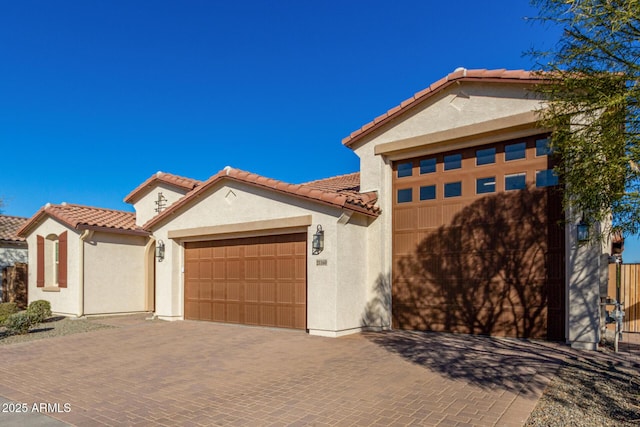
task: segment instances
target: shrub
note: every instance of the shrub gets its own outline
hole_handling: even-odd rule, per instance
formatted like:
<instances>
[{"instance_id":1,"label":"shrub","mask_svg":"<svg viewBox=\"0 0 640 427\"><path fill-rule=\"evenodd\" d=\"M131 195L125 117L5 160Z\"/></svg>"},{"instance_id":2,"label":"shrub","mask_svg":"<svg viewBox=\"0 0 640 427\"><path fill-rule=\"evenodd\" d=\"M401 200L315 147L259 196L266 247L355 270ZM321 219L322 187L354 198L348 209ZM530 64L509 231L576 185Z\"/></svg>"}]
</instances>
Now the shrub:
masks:
<instances>
[{"instance_id":1,"label":"shrub","mask_svg":"<svg viewBox=\"0 0 640 427\"><path fill-rule=\"evenodd\" d=\"M9 303L0 303L0 325L4 324L8 318L10 316L13 314L18 312L18 309L17 304L12 302L7 302Z\"/></svg>"},{"instance_id":2,"label":"shrub","mask_svg":"<svg viewBox=\"0 0 640 427\"><path fill-rule=\"evenodd\" d=\"M9 316L5 324L10 334L27 334L30 328L34 324L32 318L27 311L20 311L22 312L15 313Z\"/></svg>"},{"instance_id":3,"label":"shrub","mask_svg":"<svg viewBox=\"0 0 640 427\"><path fill-rule=\"evenodd\" d=\"M52 315L50 302L45 300L37 300L30 303L27 309L27 313L31 318L33 324L41 323Z\"/></svg>"}]
</instances>

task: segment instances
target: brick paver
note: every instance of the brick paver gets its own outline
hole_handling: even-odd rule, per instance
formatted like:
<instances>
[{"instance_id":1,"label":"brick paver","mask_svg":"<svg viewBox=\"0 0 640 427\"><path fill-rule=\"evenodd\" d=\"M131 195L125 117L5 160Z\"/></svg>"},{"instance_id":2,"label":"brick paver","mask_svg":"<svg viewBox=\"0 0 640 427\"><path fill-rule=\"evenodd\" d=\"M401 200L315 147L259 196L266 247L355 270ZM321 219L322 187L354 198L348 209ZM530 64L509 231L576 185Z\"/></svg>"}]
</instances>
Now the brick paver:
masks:
<instances>
[{"instance_id":1,"label":"brick paver","mask_svg":"<svg viewBox=\"0 0 640 427\"><path fill-rule=\"evenodd\" d=\"M311 425L324 426L413 425L464 426L522 425L535 405L547 382L570 351L566 347L554 344L458 335L403 332L367 333L335 339L310 336L300 331L265 329L192 321L168 322L115 318L109 322L120 327L70 336L5 346L0 351L0 395L15 402L70 404L70 411L48 412L49 417L74 425L193 425Z\"/></svg>"}]
</instances>

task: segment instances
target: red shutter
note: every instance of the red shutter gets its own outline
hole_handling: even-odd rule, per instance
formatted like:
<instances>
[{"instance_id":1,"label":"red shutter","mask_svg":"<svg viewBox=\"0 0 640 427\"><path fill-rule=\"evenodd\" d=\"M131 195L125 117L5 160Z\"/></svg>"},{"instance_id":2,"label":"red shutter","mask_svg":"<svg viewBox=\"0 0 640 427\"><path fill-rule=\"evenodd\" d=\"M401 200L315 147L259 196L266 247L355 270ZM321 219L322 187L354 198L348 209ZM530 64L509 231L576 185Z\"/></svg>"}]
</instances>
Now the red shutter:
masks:
<instances>
[{"instance_id":1,"label":"red shutter","mask_svg":"<svg viewBox=\"0 0 640 427\"><path fill-rule=\"evenodd\" d=\"M37 256L36 279L36 283L37 287L44 287L45 279L44 280L45 274L45 263L44 256L45 250L44 241L44 237L37 235L37 248L36 252Z\"/></svg>"},{"instance_id":2,"label":"red shutter","mask_svg":"<svg viewBox=\"0 0 640 427\"><path fill-rule=\"evenodd\" d=\"M61 288L67 288L67 232L65 231L58 236L59 247L58 266L58 286Z\"/></svg>"}]
</instances>

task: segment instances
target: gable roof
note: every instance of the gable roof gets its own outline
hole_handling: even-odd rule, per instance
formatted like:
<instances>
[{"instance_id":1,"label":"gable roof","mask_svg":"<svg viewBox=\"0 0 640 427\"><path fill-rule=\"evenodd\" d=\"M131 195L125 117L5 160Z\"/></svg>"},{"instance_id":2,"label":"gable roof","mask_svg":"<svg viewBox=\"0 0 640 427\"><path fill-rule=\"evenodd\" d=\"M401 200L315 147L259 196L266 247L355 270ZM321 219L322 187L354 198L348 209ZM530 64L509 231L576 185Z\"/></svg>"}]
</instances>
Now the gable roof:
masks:
<instances>
[{"instance_id":1,"label":"gable roof","mask_svg":"<svg viewBox=\"0 0 640 427\"><path fill-rule=\"evenodd\" d=\"M165 219L170 215L197 198L207 190L223 180L229 180L243 183L268 190L340 208L344 208L359 212L372 217L377 217L381 210L376 206L377 196L376 192L359 193L359 173L345 175L314 181L304 184L291 184L233 168L227 166L216 174L174 203L160 214L149 220L142 228L148 230Z\"/></svg>"},{"instance_id":2,"label":"gable roof","mask_svg":"<svg viewBox=\"0 0 640 427\"><path fill-rule=\"evenodd\" d=\"M539 83L544 79L544 75L533 71L497 69L492 70L482 69L476 69L468 70L464 68L458 68L453 72L433 83L428 87L418 92L395 107L366 124L343 139L342 142L345 146L350 147L365 136L384 125L392 119L397 117L420 104L434 95L442 91L446 88L457 82L468 82L472 81L481 82L489 82L531 84Z\"/></svg>"},{"instance_id":3,"label":"gable roof","mask_svg":"<svg viewBox=\"0 0 640 427\"><path fill-rule=\"evenodd\" d=\"M17 232L20 228L26 224L29 219L28 218L4 215L0 215L0 241L9 242L25 242L25 238L21 236L18 236Z\"/></svg>"},{"instance_id":4,"label":"gable roof","mask_svg":"<svg viewBox=\"0 0 640 427\"><path fill-rule=\"evenodd\" d=\"M80 205L63 203L59 205L48 204L43 207L20 228L17 233L21 236L25 236L43 219L48 215L53 218L73 229L80 230L84 230L88 229L92 230L139 235L146 235L150 234L135 224L135 213Z\"/></svg>"},{"instance_id":5,"label":"gable roof","mask_svg":"<svg viewBox=\"0 0 640 427\"><path fill-rule=\"evenodd\" d=\"M188 191L190 191L200 184L201 184L201 181L164 172L158 171L157 173L151 176L126 196L123 200L127 203L134 203L143 196L146 191L159 183L164 183Z\"/></svg>"}]
</instances>

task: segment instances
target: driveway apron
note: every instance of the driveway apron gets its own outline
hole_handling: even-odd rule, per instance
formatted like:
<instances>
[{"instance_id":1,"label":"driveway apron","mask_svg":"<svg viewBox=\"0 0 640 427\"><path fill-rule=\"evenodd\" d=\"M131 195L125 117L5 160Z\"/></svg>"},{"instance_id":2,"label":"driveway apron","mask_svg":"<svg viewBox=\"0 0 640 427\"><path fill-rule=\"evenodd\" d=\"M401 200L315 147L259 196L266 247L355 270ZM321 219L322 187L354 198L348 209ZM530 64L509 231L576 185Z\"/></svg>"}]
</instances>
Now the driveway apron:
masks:
<instances>
[{"instance_id":1,"label":"driveway apron","mask_svg":"<svg viewBox=\"0 0 640 427\"><path fill-rule=\"evenodd\" d=\"M555 344L459 335L403 332L365 333L335 339L311 336L300 331L245 327L204 322L120 321L117 328L0 347L0 395L13 402L45 410L20 414L0 413L0 425L5 421L66 423L73 425L194 425L438 425L519 426L525 422L546 385L568 353L566 347Z\"/></svg>"}]
</instances>

